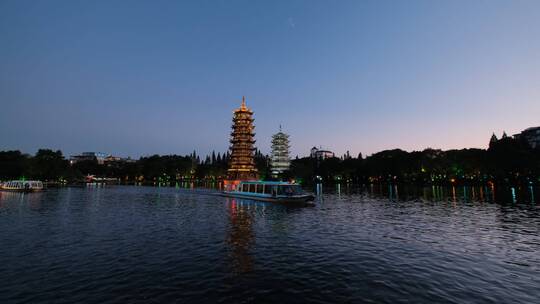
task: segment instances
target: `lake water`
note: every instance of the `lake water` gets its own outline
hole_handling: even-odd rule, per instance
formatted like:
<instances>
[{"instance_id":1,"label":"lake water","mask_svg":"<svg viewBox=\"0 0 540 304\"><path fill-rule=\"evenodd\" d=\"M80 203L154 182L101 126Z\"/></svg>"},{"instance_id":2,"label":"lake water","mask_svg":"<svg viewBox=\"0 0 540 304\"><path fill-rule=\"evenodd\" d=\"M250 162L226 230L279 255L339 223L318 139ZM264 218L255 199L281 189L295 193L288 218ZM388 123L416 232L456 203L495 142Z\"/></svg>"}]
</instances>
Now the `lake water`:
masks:
<instances>
[{"instance_id":1,"label":"lake water","mask_svg":"<svg viewBox=\"0 0 540 304\"><path fill-rule=\"evenodd\" d=\"M525 187L495 191L488 187L466 188L369 186L363 187L343 185L322 189L315 207L296 208L213 196L211 190L125 186L112 186L101 188L63 188L28 194L0 193L0 303L298 303L302 302L395 303L538 303L540 298L540 209L535 197L537 189Z\"/></svg>"}]
</instances>

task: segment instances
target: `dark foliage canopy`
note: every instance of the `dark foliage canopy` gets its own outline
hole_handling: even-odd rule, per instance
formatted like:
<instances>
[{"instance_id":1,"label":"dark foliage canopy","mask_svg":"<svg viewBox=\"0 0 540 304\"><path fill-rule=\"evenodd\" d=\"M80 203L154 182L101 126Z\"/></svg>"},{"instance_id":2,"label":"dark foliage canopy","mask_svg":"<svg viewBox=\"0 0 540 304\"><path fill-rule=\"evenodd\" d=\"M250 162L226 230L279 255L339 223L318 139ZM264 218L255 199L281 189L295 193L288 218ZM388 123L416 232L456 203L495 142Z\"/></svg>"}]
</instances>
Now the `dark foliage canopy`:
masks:
<instances>
[{"instance_id":1,"label":"dark foliage canopy","mask_svg":"<svg viewBox=\"0 0 540 304\"><path fill-rule=\"evenodd\" d=\"M320 159L308 157L292 159L290 171L283 172L282 179L298 179L307 183L319 180L330 182L349 182L358 183L387 182L396 183L401 182L427 184L434 183L483 183L493 181L538 183L540 175L540 149L533 149L526 143L514 138L506 137L490 144L487 150L477 149L448 150L426 149L422 151L407 152L399 149L385 150L363 158L360 153L356 159L347 154L340 158L332 158ZM195 152L187 156L171 155L155 155L142 157L136 161L118 161L101 164L96 159L82 161L70 165L61 152L41 148L33 157L18 151L0 151L0 179L4 180L15 179L23 177L48 181L82 181L86 175L114 177L127 182L170 182L182 180L218 180L226 176L230 153L213 153L202 160ZM270 177L269 157L256 150L255 155L256 166L262 178Z\"/></svg>"}]
</instances>

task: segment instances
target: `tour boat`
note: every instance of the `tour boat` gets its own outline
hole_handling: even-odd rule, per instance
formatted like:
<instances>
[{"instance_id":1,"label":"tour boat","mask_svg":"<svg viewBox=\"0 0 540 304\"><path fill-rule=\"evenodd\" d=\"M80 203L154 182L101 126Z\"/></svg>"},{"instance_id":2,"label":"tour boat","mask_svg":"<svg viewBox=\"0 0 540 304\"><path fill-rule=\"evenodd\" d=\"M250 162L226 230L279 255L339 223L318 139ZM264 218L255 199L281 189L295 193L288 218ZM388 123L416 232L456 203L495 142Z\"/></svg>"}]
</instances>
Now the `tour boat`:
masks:
<instances>
[{"instance_id":1,"label":"tour boat","mask_svg":"<svg viewBox=\"0 0 540 304\"><path fill-rule=\"evenodd\" d=\"M305 193L299 184L297 184L286 182L264 181L241 181L237 184L231 184L229 188L222 192L222 196L255 200L268 202L287 203L304 203L314 200L314 196L310 194Z\"/></svg>"},{"instance_id":2,"label":"tour boat","mask_svg":"<svg viewBox=\"0 0 540 304\"><path fill-rule=\"evenodd\" d=\"M6 182L0 184L0 190L6 191L25 192L30 192L41 191L44 189L43 184L41 181L35 181L29 180L31 181L21 180L15 180Z\"/></svg>"}]
</instances>

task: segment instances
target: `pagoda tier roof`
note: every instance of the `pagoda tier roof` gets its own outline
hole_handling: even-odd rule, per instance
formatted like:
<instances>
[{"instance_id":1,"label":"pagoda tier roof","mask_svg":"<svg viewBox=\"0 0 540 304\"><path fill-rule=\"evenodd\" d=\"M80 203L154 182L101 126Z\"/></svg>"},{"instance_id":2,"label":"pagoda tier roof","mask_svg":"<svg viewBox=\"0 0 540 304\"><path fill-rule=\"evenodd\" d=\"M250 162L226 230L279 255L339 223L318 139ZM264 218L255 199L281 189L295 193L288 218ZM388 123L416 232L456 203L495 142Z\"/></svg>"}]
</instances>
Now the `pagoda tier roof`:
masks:
<instances>
[{"instance_id":1,"label":"pagoda tier roof","mask_svg":"<svg viewBox=\"0 0 540 304\"><path fill-rule=\"evenodd\" d=\"M241 136L239 135L248 136L255 136L256 133L252 131L241 131L241 129L239 128L232 127L234 133L231 133L231 136Z\"/></svg>"},{"instance_id":2,"label":"pagoda tier roof","mask_svg":"<svg viewBox=\"0 0 540 304\"><path fill-rule=\"evenodd\" d=\"M249 114L253 114L254 112L252 110L248 109L236 109L235 111L234 109L234 114L243 113Z\"/></svg>"}]
</instances>

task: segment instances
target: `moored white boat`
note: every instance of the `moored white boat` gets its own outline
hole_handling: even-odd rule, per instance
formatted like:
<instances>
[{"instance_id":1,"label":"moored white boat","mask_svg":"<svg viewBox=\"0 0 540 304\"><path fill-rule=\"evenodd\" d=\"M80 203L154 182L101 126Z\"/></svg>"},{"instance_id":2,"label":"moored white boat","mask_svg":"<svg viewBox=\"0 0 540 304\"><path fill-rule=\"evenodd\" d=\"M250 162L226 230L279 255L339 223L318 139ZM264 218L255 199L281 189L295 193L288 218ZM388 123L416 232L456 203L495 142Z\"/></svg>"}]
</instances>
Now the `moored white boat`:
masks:
<instances>
[{"instance_id":1,"label":"moored white boat","mask_svg":"<svg viewBox=\"0 0 540 304\"><path fill-rule=\"evenodd\" d=\"M286 182L264 181L241 181L236 185L222 192L222 196L270 202L283 203L304 203L314 200L314 196L304 192L300 185Z\"/></svg>"},{"instance_id":2,"label":"moored white boat","mask_svg":"<svg viewBox=\"0 0 540 304\"><path fill-rule=\"evenodd\" d=\"M25 180L15 180L11 181L8 181L0 184L0 190L4 191L25 192L32 192L41 191L44 189L43 184L41 181Z\"/></svg>"}]
</instances>

